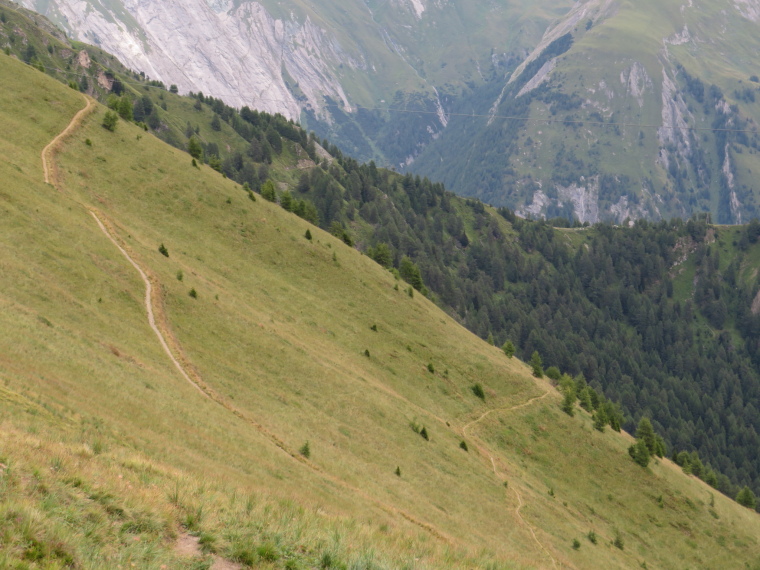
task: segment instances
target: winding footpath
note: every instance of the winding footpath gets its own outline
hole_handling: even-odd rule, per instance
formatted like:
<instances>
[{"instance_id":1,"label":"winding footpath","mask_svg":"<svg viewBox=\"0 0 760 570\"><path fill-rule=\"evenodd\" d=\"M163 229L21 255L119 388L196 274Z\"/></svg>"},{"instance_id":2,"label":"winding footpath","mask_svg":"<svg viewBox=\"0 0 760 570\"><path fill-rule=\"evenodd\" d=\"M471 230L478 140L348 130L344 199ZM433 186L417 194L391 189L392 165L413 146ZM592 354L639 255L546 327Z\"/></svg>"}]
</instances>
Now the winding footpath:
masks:
<instances>
[{"instance_id":1,"label":"winding footpath","mask_svg":"<svg viewBox=\"0 0 760 570\"><path fill-rule=\"evenodd\" d=\"M554 568L558 568L557 561L545 545L538 538L535 527L524 518L520 512L524 506L522 497L515 485L510 485L510 489L514 491L518 503L514 511L515 516L519 524L528 530L531 535L533 540L551 561ZM476 419L465 425L462 429L462 435L466 440L468 436L468 430L480 423L491 414L498 413L509 413L527 407L532 404L545 398L551 393L548 389L543 395L532 398L520 404L505 408L496 408L486 411ZM494 475L498 475L494 458L486 447L484 442L479 436L470 436L470 440L475 442L475 446L481 454L488 457L490 461Z\"/></svg>"},{"instance_id":2,"label":"winding footpath","mask_svg":"<svg viewBox=\"0 0 760 570\"><path fill-rule=\"evenodd\" d=\"M190 377L185 369L175 357L170 349L165 337L157 326L153 309L152 297L153 295L153 288L150 280L144 271L117 241L105 226L94 210L90 210L90 213L93 217L102 231L119 250L140 275L144 282L146 287L145 298L145 305L150 326L158 338L160 344L181 375L196 389L205 397L210 399L210 396L195 382Z\"/></svg>"},{"instance_id":3,"label":"winding footpath","mask_svg":"<svg viewBox=\"0 0 760 570\"><path fill-rule=\"evenodd\" d=\"M88 115L95 110L95 104L93 100L82 94L86 106L77 113L63 131L56 136L42 151L41 156L45 184L53 184L59 191L58 182L57 170L53 160L63 141L77 129Z\"/></svg>"},{"instance_id":4,"label":"winding footpath","mask_svg":"<svg viewBox=\"0 0 760 570\"><path fill-rule=\"evenodd\" d=\"M136 270L145 284L145 306L150 327L156 335L162 348L184 379L188 382L206 398L218 404L252 427L287 455L317 474L323 479L351 492L390 515L398 516L417 526L439 540L449 545L455 544L454 540L431 524L419 520L403 510L375 498L359 488L326 471L289 447L278 437L262 425L233 406L206 384L185 356L180 344L171 332L169 322L164 310L160 294L160 285L156 277L151 274L150 270L138 263L126 244L121 240L105 215L95 209L75 200L92 215L101 230ZM75 115L63 131L59 134L42 150L41 157L45 183L53 186L60 192L64 192L54 159L62 144L83 122L86 117L95 110L95 104L93 100L83 95L86 106Z\"/></svg>"}]
</instances>

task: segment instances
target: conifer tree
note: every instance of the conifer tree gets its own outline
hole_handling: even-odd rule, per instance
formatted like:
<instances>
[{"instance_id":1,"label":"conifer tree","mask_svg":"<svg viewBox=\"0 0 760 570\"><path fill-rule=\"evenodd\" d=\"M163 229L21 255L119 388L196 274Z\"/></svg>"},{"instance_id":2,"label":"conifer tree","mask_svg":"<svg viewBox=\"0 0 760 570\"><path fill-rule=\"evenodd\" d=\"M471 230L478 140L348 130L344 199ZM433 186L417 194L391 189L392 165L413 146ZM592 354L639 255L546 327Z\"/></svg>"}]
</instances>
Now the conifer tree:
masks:
<instances>
[{"instance_id":1,"label":"conifer tree","mask_svg":"<svg viewBox=\"0 0 760 570\"><path fill-rule=\"evenodd\" d=\"M542 360L538 352L539 351L534 351L531 357L530 364L532 368L533 376L539 378L543 378L543 371Z\"/></svg>"},{"instance_id":2,"label":"conifer tree","mask_svg":"<svg viewBox=\"0 0 760 570\"><path fill-rule=\"evenodd\" d=\"M605 427L608 423L608 420L605 409L602 405L595 413L594 416L594 428L602 433L604 431Z\"/></svg>"},{"instance_id":3,"label":"conifer tree","mask_svg":"<svg viewBox=\"0 0 760 570\"><path fill-rule=\"evenodd\" d=\"M119 101L118 108L118 112L120 117L125 120L129 121L133 120L133 107L132 103L130 99L127 95L123 95Z\"/></svg>"},{"instance_id":4,"label":"conifer tree","mask_svg":"<svg viewBox=\"0 0 760 570\"><path fill-rule=\"evenodd\" d=\"M593 410L593 406L590 394L590 389L587 385L579 392L578 397L581 407L588 412L590 412Z\"/></svg>"},{"instance_id":5,"label":"conifer tree","mask_svg":"<svg viewBox=\"0 0 760 570\"><path fill-rule=\"evenodd\" d=\"M276 202L276 190L274 184L271 179L268 180L262 185L261 192L262 197L271 202Z\"/></svg>"},{"instance_id":6,"label":"conifer tree","mask_svg":"<svg viewBox=\"0 0 760 570\"><path fill-rule=\"evenodd\" d=\"M393 257L389 246L385 243L380 242L375 248L372 248L369 254L372 259L382 266L388 268L392 265L393 261Z\"/></svg>"},{"instance_id":7,"label":"conifer tree","mask_svg":"<svg viewBox=\"0 0 760 570\"><path fill-rule=\"evenodd\" d=\"M513 344L510 340L507 340L502 347L502 349L508 358L512 358L513 357L515 352L515 348Z\"/></svg>"},{"instance_id":8,"label":"conifer tree","mask_svg":"<svg viewBox=\"0 0 760 570\"><path fill-rule=\"evenodd\" d=\"M294 207L294 202L292 196L289 191L284 191L281 197L280 204L283 209L287 211L293 211Z\"/></svg>"},{"instance_id":9,"label":"conifer tree","mask_svg":"<svg viewBox=\"0 0 760 570\"><path fill-rule=\"evenodd\" d=\"M746 486L736 495L736 501L743 506L748 507L746 508L756 509L757 505L756 497L750 488Z\"/></svg>"},{"instance_id":10,"label":"conifer tree","mask_svg":"<svg viewBox=\"0 0 760 570\"><path fill-rule=\"evenodd\" d=\"M402 278L416 289L420 291L423 285L423 282L420 271L416 264L407 255L402 257L399 267L399 272Z\"/></svg>"},{"instance_id":11,"label":"conifer tree","mask_svg":"<svg viewBox=\"0 0 760 570\"><path fill-rule=\"evenodd\" d=\"M659 434L656 434L655 451L655 455L660 458L666 457L667 453L665 441Z\"/></svg>"},{"instance_id":12,"label":"conifer tree","mask_svg":"<svg viewBox=\"0 0 760 570\"><path fill-rule=\"evenodd\" d=\"M565 394L561 408L564 412L572 417L575 411L575 406L574 406L576 399L574 392L571 390L566 390Z\"/></svg>"},{"instance_id":13,"label":"conifer tree","mask_svg":"<svg viewBox=\"0 0 760 570\"><path fill-rule=\"evenodd\" d=\"M650 453L648 448L644 440L640 439L634 444L629 447L629 453L633 460L638 464L643 467L647 467L650 459Z\"/></svg>"},{"instance_id":14,"label":"conifer tree","mask_svg":"<svg viewBox=\"0 0 760 570\"><path fill-rule=\"evenodd\" d=\"M200 160L203 153L203 149L201 144L199 140L195 136L191 136L188 142L188 153L195 159Z\"/></svg>"},{"instance_id":15,"label":"conifer tree","mask_svg":"<svg viewBox=\"0 0 760 570\"><path fill-rule=\"evenodd\" d=\"M657 450L657 442L656 435L650 420L646 417L642 417L639 423L636 433L636 437L644 442L649 452L650 456L656 454Z\"/></svg>"}]
</instances>

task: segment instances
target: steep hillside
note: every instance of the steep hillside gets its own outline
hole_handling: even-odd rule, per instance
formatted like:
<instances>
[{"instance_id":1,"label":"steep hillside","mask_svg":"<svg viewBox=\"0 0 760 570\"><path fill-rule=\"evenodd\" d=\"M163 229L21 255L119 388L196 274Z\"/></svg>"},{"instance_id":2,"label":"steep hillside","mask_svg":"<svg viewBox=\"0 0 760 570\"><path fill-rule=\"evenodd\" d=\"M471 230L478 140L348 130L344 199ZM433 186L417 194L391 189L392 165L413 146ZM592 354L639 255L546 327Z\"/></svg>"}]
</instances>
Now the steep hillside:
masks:
<instances>
[{"instance_id":1,"label":"steep hillside","mask_svg":"<svg viewBox=\"0 0 760 570\"><path fill-rule=\"evenodd\" d=\"M682 452L698 454L705 467L702 477L731 498L747 485L760 495L760 462L754 451L760 443L756 429L760 397L757 297L758 232L756 225L730 230L709 226L704 218L622 228L607 225L589 229L555 230L545 223L522 220L505 208L496 213L476 201L461 200L426 179L398 175L345 156L327 140L319 142L282 116L231 108L222 101L199 93L187 98L114 65L112 90L87 88L125 118L132 117L144 130L181 149L191 149L199 163L206 163L251 192L259 193L366 253L410 283L483 339L513 343L519 357L527 359L537 350L547 364L574 375L582 374L591 387L620 406L620 424L633 431L643 415L651 418L673 457ZM35 37L40 45L53 45L50 65L65 74L58 77L76 87L76 77L88 77L78 66L67 67L62 55L70 49L69 59L102 57L91 45L68 46L35 25L34 17L20 11L6 18L19 37ZM15 42L15 54L24 58L23 42Z\"/></svg>"},{"instance_id":2,"label":"steep hillside","mask_svg":"<svg viewBox=\"0 0 760 570\"><path fill-rule=\"evenodd\" d=\"M593 430L585 412L571 417L559 411L560 395L549 385L532 379L526 366L473 336L429 302L358 251L263 198L253 199L238 185L124 120L112 132L101 127L106 109L95 104L72 125L71 135L44 153L53 184L43 183L42 152L86 104L83 96L10 57L0 56L0 171L3 211L0 334L3 421L2 452L3 563L42 567L109 568L123 563L147 568L186 567L172 537L189 531L224 559L259 567L441 568L446 567L631 567L635 565L721 567L758 562L758 517L661 459L645 469L630 461L626 435ZM158 329L150 327L143 272L155 293L147 299Z\"/></svg>"}]
</instances>

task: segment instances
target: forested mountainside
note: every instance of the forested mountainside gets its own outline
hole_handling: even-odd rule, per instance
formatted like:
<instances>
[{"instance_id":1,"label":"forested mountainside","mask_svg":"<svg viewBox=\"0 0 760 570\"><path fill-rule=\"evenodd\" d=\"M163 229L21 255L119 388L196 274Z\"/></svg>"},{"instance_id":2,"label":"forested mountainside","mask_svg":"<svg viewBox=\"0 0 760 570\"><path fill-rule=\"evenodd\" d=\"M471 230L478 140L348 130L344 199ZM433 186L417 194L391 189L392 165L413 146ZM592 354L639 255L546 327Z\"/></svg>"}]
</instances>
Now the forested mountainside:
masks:
<instances>
[{"instance_id":1,"label":"forested mountainside","mask_svg":"<svg viewBox=\"0 0 760 570\"><path fill-rule=\"evenodd\" d=\"M601 224L586 228L557 229L543 222L522 220L503 208L498 215L478 202L462 201L428 181L360 166L350 160L341 161L344 170L333 169L345 192L318 169L303 177L294 196L313 200L327 224L342 219L359 244L383 264L399 268L406 279L414 283L415 273L406 256L418 266L421 280L443 306L484 339L491 338L498 345L511 340L524 360L537 350L545 362L571 374L582 373L591 384L622 405L628 417L624 427L632 431L640 416L650 416L673 450L696 450L734 483L758 485L758 461L753 451L760 442L756 431L760 393L758 346L757 269L760 258L756 223L746 227L715 227L702 220L643 223L624 228ZM732 493L732 485L723 477L720 488Z\"/></svg>"},{"instance_id":2,"label":"forested mountainside","mask_svg":"<svg viewBox=\"0 0 760 570\"><path fill-rule=\"evenodd\" d=\"M760 169L756 131L760 114L756 60L760 9L754 0L710 0L705 2L597 0L481 3L468 0L398 0L382 3L291 0L287 5L273 2L86 2L25 0L24 5L50 15L74 37L111 49L130 66L183 91L203 92L232 104L278 112L329 139L348 155L427 176L455 192L536 217L574 217L590 223L642 218L657 220L708 212L717 223L743 223L758 214L758 190L753 173Z\"/></svg>"},{"instance_id":3,"label":"forested mountainside","mask_svg":"<svg viewBox=\"0 0 760 570\"><path fill-rule=\"evenodd\" d=\"M756 224L736 228L711 226L706 218L656 223L639 222L629 228L602 224L587 228L554 228L548 223L521 219L505 208L494 210L477 201L458 198L439 185L409 174L402 175L345 157L333 143L316 139L282 116L229 107L221 100L198 94L186 98L132 73L119 73L109 68L104 73L114 77L109 95L101 94L104 102L164 140L190 152L227 176L328 230L389 267L397 268L405 279L427 293L476 334L500 345L509 339L524 360L537 350L546 364L573 375L582 373L590 384L621 405L627 418L623 426L632 431L641 416L650 416L672 450L695 450L724 476L719 486L732 496L736 485L750 484L760 493L760 461L755 455L760 397L760 357L757 268L760 257ZM53 57L65 52L47 35L36 51ZM60 79L74 84L86 74L74 63ZM20 41L13 43L21 58L28 48ZM66 61L51 62L52 68L66 70ZM13 13L4 12L8 28ZM72 52L70 61L81 59Z\"/></svg>"}]
</instances>

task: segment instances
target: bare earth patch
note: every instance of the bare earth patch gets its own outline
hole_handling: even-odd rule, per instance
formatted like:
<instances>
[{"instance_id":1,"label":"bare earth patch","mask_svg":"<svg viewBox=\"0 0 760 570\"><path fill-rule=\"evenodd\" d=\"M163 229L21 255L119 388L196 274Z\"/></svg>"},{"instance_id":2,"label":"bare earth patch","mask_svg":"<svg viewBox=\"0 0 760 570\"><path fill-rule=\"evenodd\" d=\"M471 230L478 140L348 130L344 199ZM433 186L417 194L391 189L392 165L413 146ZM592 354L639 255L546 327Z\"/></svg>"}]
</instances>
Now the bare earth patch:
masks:
<instances>
[{"instance_id":1,"label":"bare earth patch","mask_svg":"<svg viewBox=\"0 0 760 570\"><path fill-rule=\"evenodd\" d=\"M174 547L175 553L183 557L196 557L201 558L203 554L200 547L198 538L189 534L184 533L179 536ZM211 566L211 570L241 570L242 566L236 564L216 555L212 555L213 561Z\"/></svg>"}]
</instances>

